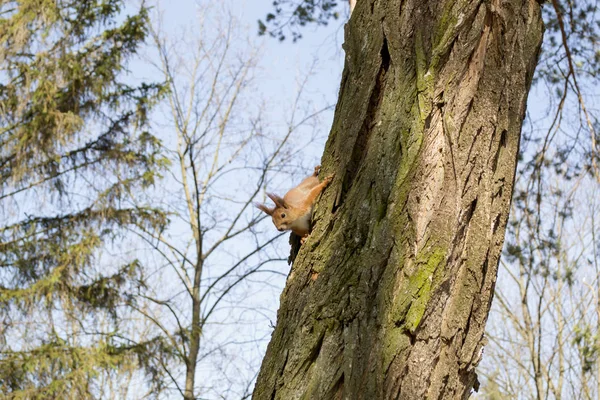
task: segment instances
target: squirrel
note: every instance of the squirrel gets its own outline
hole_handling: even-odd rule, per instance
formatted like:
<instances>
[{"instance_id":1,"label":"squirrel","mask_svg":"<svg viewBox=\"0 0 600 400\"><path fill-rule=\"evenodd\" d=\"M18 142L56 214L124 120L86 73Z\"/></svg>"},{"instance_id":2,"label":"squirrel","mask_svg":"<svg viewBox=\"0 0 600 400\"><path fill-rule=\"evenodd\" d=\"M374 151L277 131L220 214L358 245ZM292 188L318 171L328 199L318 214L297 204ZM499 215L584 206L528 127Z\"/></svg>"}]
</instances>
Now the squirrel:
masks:
<instances>
[{"instance_id":1,"label":"squirrel","mask_svg":"<svg viewBox=\"0 0 600 400\"><path fill-rule=\"evenodd\" d=\"M281 232L290 230L301 237L301 245L305 242L310 233L310 222L312 215L313 206L318 195L333 181L334 174L327 177L320 183L318 177L320 169L320 165L314 168L314 173L310 176L306 178L297 186L287 192L283 198L271 193L267 193L267 196L275 203L275 207L271 208L264 204L255 204L258 209L271 216L275 227Z\"/></svg>"}]
</instances>

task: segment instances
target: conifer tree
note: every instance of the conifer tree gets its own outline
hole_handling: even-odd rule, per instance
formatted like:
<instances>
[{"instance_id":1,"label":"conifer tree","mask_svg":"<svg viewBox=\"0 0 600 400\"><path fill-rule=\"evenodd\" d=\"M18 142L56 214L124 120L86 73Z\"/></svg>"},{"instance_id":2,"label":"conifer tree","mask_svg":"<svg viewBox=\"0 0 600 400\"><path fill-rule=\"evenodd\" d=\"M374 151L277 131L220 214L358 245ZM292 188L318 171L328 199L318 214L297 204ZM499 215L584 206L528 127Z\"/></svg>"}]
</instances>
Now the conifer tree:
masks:
<instances>
[{"instance_id":1,"label":"conifer tree","mask_svg":"<svg viewBox=\"0 0 600 400\"><path fill-rule=\"evenodd\" d=\"M152 184L165 163L160 153L160 142L146 130L149 110L164 90L163 85L143 83L126 84L126 63L146 37L148 20L147 9L143 7L133 15L125 15L122 0L2 1L0 8L0 269L0 391L14 398L89 398L112 397L105 392L113 386L116 380L102 381L126 368L133 372L140 361L148 367L147 372L155 373L148 350L160 342L122 340L121 330L130 328L120 319L121 307L133 298L131 294L144 288L144 278L137 260L110 256L107 249L121 239L125 229L158 229L167 221L164 212L133 201L131 195Z\"/></svg>"}]
</instances>

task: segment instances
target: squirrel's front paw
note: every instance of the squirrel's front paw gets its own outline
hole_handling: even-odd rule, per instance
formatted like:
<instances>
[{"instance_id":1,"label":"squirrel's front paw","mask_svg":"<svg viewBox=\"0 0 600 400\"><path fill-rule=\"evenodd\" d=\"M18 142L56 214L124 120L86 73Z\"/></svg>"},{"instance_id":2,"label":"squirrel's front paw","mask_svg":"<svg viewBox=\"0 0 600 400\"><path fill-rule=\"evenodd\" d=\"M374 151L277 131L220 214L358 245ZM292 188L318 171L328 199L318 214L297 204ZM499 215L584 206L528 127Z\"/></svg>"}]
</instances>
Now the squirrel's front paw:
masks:
<instances>
[{"instance_id":1,"label":"squirrel's front paw","mask_svg":"<svg viewBox=\"0 0 600 400\"><path fill-rule=\"evenodd\" d=\"M314 176L318 176L318 175L320 171L321 166L319 165L318 165L314 167Z\"/></svg>"},{"instance_id":2,"label":"squirrel's front paw","mask_svg":"<svg viewBox=\"0 0 600 400\"><path fill-rule=\"evenodd\" d=\"M309 234L305 234L307 235L302 236L300 240L300 244L303 245L305 243L309 236Z\"/></svg>"},{"instance_id":3,"label":"squirrel's front paw","mask_svg":"<svg viewBox=\"0 0 600 400\"><path fill-rule=\"evenodd\" d=\"M335 174L332 174L323 179L323 182L327 184L328 186L331 183L334 178Z\"/></svg>"}]
</instances>

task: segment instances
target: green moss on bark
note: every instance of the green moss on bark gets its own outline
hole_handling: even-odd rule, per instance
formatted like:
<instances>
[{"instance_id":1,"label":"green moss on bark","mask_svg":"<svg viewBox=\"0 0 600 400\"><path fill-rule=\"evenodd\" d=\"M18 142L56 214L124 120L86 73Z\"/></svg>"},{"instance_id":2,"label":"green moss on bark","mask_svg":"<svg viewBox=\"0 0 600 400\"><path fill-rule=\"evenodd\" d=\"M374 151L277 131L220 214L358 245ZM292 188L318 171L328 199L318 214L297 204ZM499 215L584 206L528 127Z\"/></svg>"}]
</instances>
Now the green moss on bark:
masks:
<instances>
[{"instance_id":1,"label":"green moss on bark","mask_svg":"<svg viewBox=\"0 0 600 400\"><path fill-rule=\"evenodd\" d=\"M420 255L421 260L418 264L417 271L409 280L409 286L412 291L418 288L416 295L413 295L413 300L405 318L404 327L413 334L419 325L427 307L429 299L431 298L431 292L434 285L434 276L437 270L444 261L446 251L443 249L435 249L429 253Z\"/></svg>"}]
</instances>

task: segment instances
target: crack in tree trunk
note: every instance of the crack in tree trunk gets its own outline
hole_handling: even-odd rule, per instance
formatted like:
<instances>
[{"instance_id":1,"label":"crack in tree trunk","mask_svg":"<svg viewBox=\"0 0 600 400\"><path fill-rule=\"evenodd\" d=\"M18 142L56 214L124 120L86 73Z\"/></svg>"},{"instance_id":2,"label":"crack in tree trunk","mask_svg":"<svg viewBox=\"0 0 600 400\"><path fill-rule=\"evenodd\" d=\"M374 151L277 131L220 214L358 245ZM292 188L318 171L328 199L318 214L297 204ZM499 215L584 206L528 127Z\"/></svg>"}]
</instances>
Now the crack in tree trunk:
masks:
<instances>
[{"instance_id":1,"label":"crack in tree trunk","mask_svg":"<svg viewBox=\"0 0 600 400\"><path fill-rule=\"evenodd\" d=\"M477 382L475 371L485 340L483 336L491 302L512 192L522 118L543 34L539 3L533 0L482 1L418 0L367 1L359 2L346 29L346 62L335 118L322 163L324 173L336 172L336 178L317 206L313 234L299 252L283 293L276 326L256 384L254 399L455 399L468 397Z\"/></svg>"}]
</instances>

